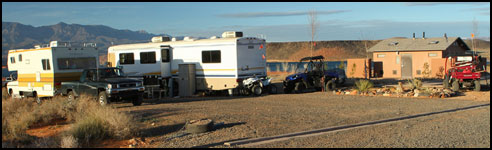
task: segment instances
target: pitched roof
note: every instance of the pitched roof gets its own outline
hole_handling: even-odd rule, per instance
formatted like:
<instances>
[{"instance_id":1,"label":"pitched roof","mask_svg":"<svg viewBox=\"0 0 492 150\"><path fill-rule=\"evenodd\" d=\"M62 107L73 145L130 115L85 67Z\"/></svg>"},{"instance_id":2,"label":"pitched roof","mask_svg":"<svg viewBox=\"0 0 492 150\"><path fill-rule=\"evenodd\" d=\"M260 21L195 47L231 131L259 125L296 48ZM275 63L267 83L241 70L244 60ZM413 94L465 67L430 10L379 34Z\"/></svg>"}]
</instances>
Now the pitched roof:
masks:
<instances>
[{"instance_id":1,"label":"pitched roof","mask_svg":"<svg viewBox=\"0 0 492 150\"><path fill-rule=\"evenodd\" d=\"M448 37L447 39L444 37L439 37L437 38L424 38L426 39L418 38L413 39L411 38L394 38L386 39L380 42L369 49L366 51L368 52L383 51L412 51L433 50L444 50L448 48L452 43L457 42L462 43L464 48L467 50L471 49L463 42L461 38L457 37Z\"/></svg>"}]
</instances>

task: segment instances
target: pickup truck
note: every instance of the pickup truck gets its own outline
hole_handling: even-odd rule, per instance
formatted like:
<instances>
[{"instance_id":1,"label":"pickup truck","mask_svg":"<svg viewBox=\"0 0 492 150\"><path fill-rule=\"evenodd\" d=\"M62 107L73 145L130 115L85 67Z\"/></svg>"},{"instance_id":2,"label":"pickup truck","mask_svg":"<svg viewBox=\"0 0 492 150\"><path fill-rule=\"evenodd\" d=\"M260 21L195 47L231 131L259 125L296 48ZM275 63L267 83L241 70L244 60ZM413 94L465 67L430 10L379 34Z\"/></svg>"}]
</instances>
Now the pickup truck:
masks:
<instances>
[{"instance_id":1,"label":"pickup truck","mask_svg":"<svg viewBox=\"0 0 492 150\"><path fill-rule=\"evenodd\" d=\"M119 68L99 68L95 69L84 69L80 77L80 81L68 82L61 82L61 86L60 91L62 95L66 95L68 101L72 101L81 96L82 95L86 95L93 96L97 97L97 101L103 106L113 101L127 100L131 100L134 106L142 105L143 97L143 93L145 89L143 85L142 81L125 77L121 69Z\"/></svg>"}]
</instances>

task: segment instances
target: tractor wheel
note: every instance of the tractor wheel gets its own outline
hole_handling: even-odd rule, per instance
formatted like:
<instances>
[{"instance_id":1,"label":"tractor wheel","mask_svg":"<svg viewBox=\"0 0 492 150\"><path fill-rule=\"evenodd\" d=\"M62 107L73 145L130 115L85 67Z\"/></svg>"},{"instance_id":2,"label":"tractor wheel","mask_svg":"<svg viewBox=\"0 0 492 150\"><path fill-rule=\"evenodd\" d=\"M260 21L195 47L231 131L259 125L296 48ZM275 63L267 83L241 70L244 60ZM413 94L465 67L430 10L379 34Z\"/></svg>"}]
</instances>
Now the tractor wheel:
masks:
<instances>
[{"instance_id":1,"label":"tractor wheel","mask_svg":"<svg viewBox=\"0 0 492 150\"><path fill-rule=\"evenodd\" d=\"M328 91L326 92L334 90L336 87L336 86L333 80L328 81L325 85L325 91Z\"/></svg>"},{"instance_id":2,"label":"tractor wheel","mask_svg":"<svg viewBox=\"0 0 492 150\"><path fill-rule=\"evenodd\" d=\"M474 87L475 85L474 91L480 91L481 89L481 87L480 80L475 80L473 81L474 83Z\"/></svg>"},{"instance_id":3,"label":"tractor wheel","mask_svg":"<svg viewBox=\"0 0 492 150\"><path fill-rule=\"evenodd\" d=\"M443 88L449 88L449 76L446 75L443 81Z\"/></svg>"},{"instance_id":4,"label":"tractor wheel","mask_svg":"<svg viewBox=\"0 0 492 150\"><path fill-rule=\"evenodd\" d=\"M296 83L295 82L295 86L294 91L297 93L301 93L305 88L305 86L303 82L301 81Z\"/></svg>"},{"instance_id":5,"label":"tractor wheel","mask_svg":"<svg viewBox=\"0 0 492 150\"><path fill-rule=\"evenodd\" d=\"M454 80L452 83L452 90L455 91L459 91L460 87L459 81L458 80Z\"/></svg>"}]
</instances>

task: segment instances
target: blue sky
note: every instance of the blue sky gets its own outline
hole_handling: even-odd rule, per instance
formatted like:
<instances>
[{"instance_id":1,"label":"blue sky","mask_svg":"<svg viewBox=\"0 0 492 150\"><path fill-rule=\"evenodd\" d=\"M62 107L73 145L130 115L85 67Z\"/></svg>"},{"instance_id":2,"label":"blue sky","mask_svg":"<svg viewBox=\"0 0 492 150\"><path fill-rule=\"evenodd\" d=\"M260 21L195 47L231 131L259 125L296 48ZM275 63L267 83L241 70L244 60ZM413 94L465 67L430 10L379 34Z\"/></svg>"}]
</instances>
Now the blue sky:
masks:
<instances>
[{"instance_id":1,"label":"blue sky","mask_svg":"<svg viewBox=\"0 0 492 150\"><path fill-rule=\"evenodd\" d=\"M396 3L382 2L309 2L305 3L299 2L264 3L258 2L235 2L215 3L207 2L203 3L193 2L184 3L170 2L160 2L156 3L146 2L139 3L133 2L121 3L83 2L82 3L66 2L35 3L31 2L2 2L2 22L17 22L34 26L40 26L51 25L63 22L70 24L97 25L104 25L119 29L127 29L135 31L142 30L156 34L164 33L174 36L190 36L201 37L220 36L222 32L232 30L243 31L246 36L256 36L263 35L269 42L303 41L311 41L311 31L308 19L308 12L313 10L317 11L318 28L315 40L374 40L395 37L411 37L415 31L417 37L422 37L422 32L426 32L426 37L441 37L445 33L451 37L457 36L467 38L473 30L473 19L477 24L478 37L490 37L490 2L410 2L400 2Z\"/></svg>"}]
</instances>

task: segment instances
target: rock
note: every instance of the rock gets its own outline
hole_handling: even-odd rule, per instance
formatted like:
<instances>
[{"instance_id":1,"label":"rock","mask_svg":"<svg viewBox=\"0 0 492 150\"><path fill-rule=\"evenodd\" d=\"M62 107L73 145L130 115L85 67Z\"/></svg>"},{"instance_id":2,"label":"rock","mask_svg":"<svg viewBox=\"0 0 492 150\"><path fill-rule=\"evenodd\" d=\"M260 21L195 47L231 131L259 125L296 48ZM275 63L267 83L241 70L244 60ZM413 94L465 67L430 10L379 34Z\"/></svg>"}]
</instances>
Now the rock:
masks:
<instances>
[{"instance_id":1,"label":"rock","mask_svg":"<svg viewBox=\"0 0 492 150\"><path fill-rule=\"evenodd\" d=\"M427 97L432 96L428 93L419 93L419 96L422 97Z\"/></svg>"},{"instance_id":2,"label":"rock","mask_svg":"<svg viewBox=\"0 0 492 150\"><path fill-rule=\"evenodd\" d=\"M414 97L418 97L419 95L419 93L415 93L414 96Z\"/></svg>"},{"instance_id":3,"label":"rock","mask_svg":"<svg viewBox=\"0 0 492 150\"><path fill-rule=\"evenodd\" d=\"M345 94L345 95L349 95L351 92L346 91Z\"/></svg>"},{"instance_id":4,"label":"rock","mask_svg":"<svg viewBox=\"0 0 492 150\"><path fill-rule=\"evenodd\" d=\"M416 89L415 88L413 92L416 94L420 93L420 90Z\"/></svg>"},{"instance_id":5,"label":"rock","mask_svg":"<svg viewBox=\"0 0 492 150\"><path fill-rule=\"evenodd\" d=\"M351 91L349 94L352 95L357 95L358 91L356 90Z\"/></svg>"},{"instance_id":6,"label":"rock","mask_svg":"<svg viewBox=\"0 0 492 150\"><path fill-rule=\"evenodd\" d=\"M337 94L337 93L334 89L333 94Z\"/></svg>"},{"instance_id":7,"label":"rock","mask_svg":"<svg viewBox=\"0 0 492 150\"><path fill-rule=\"evenodd\" d=\"M390 96L392 95L388 93L384 93L383 96Z\"/></svg>"}]
</instances>

